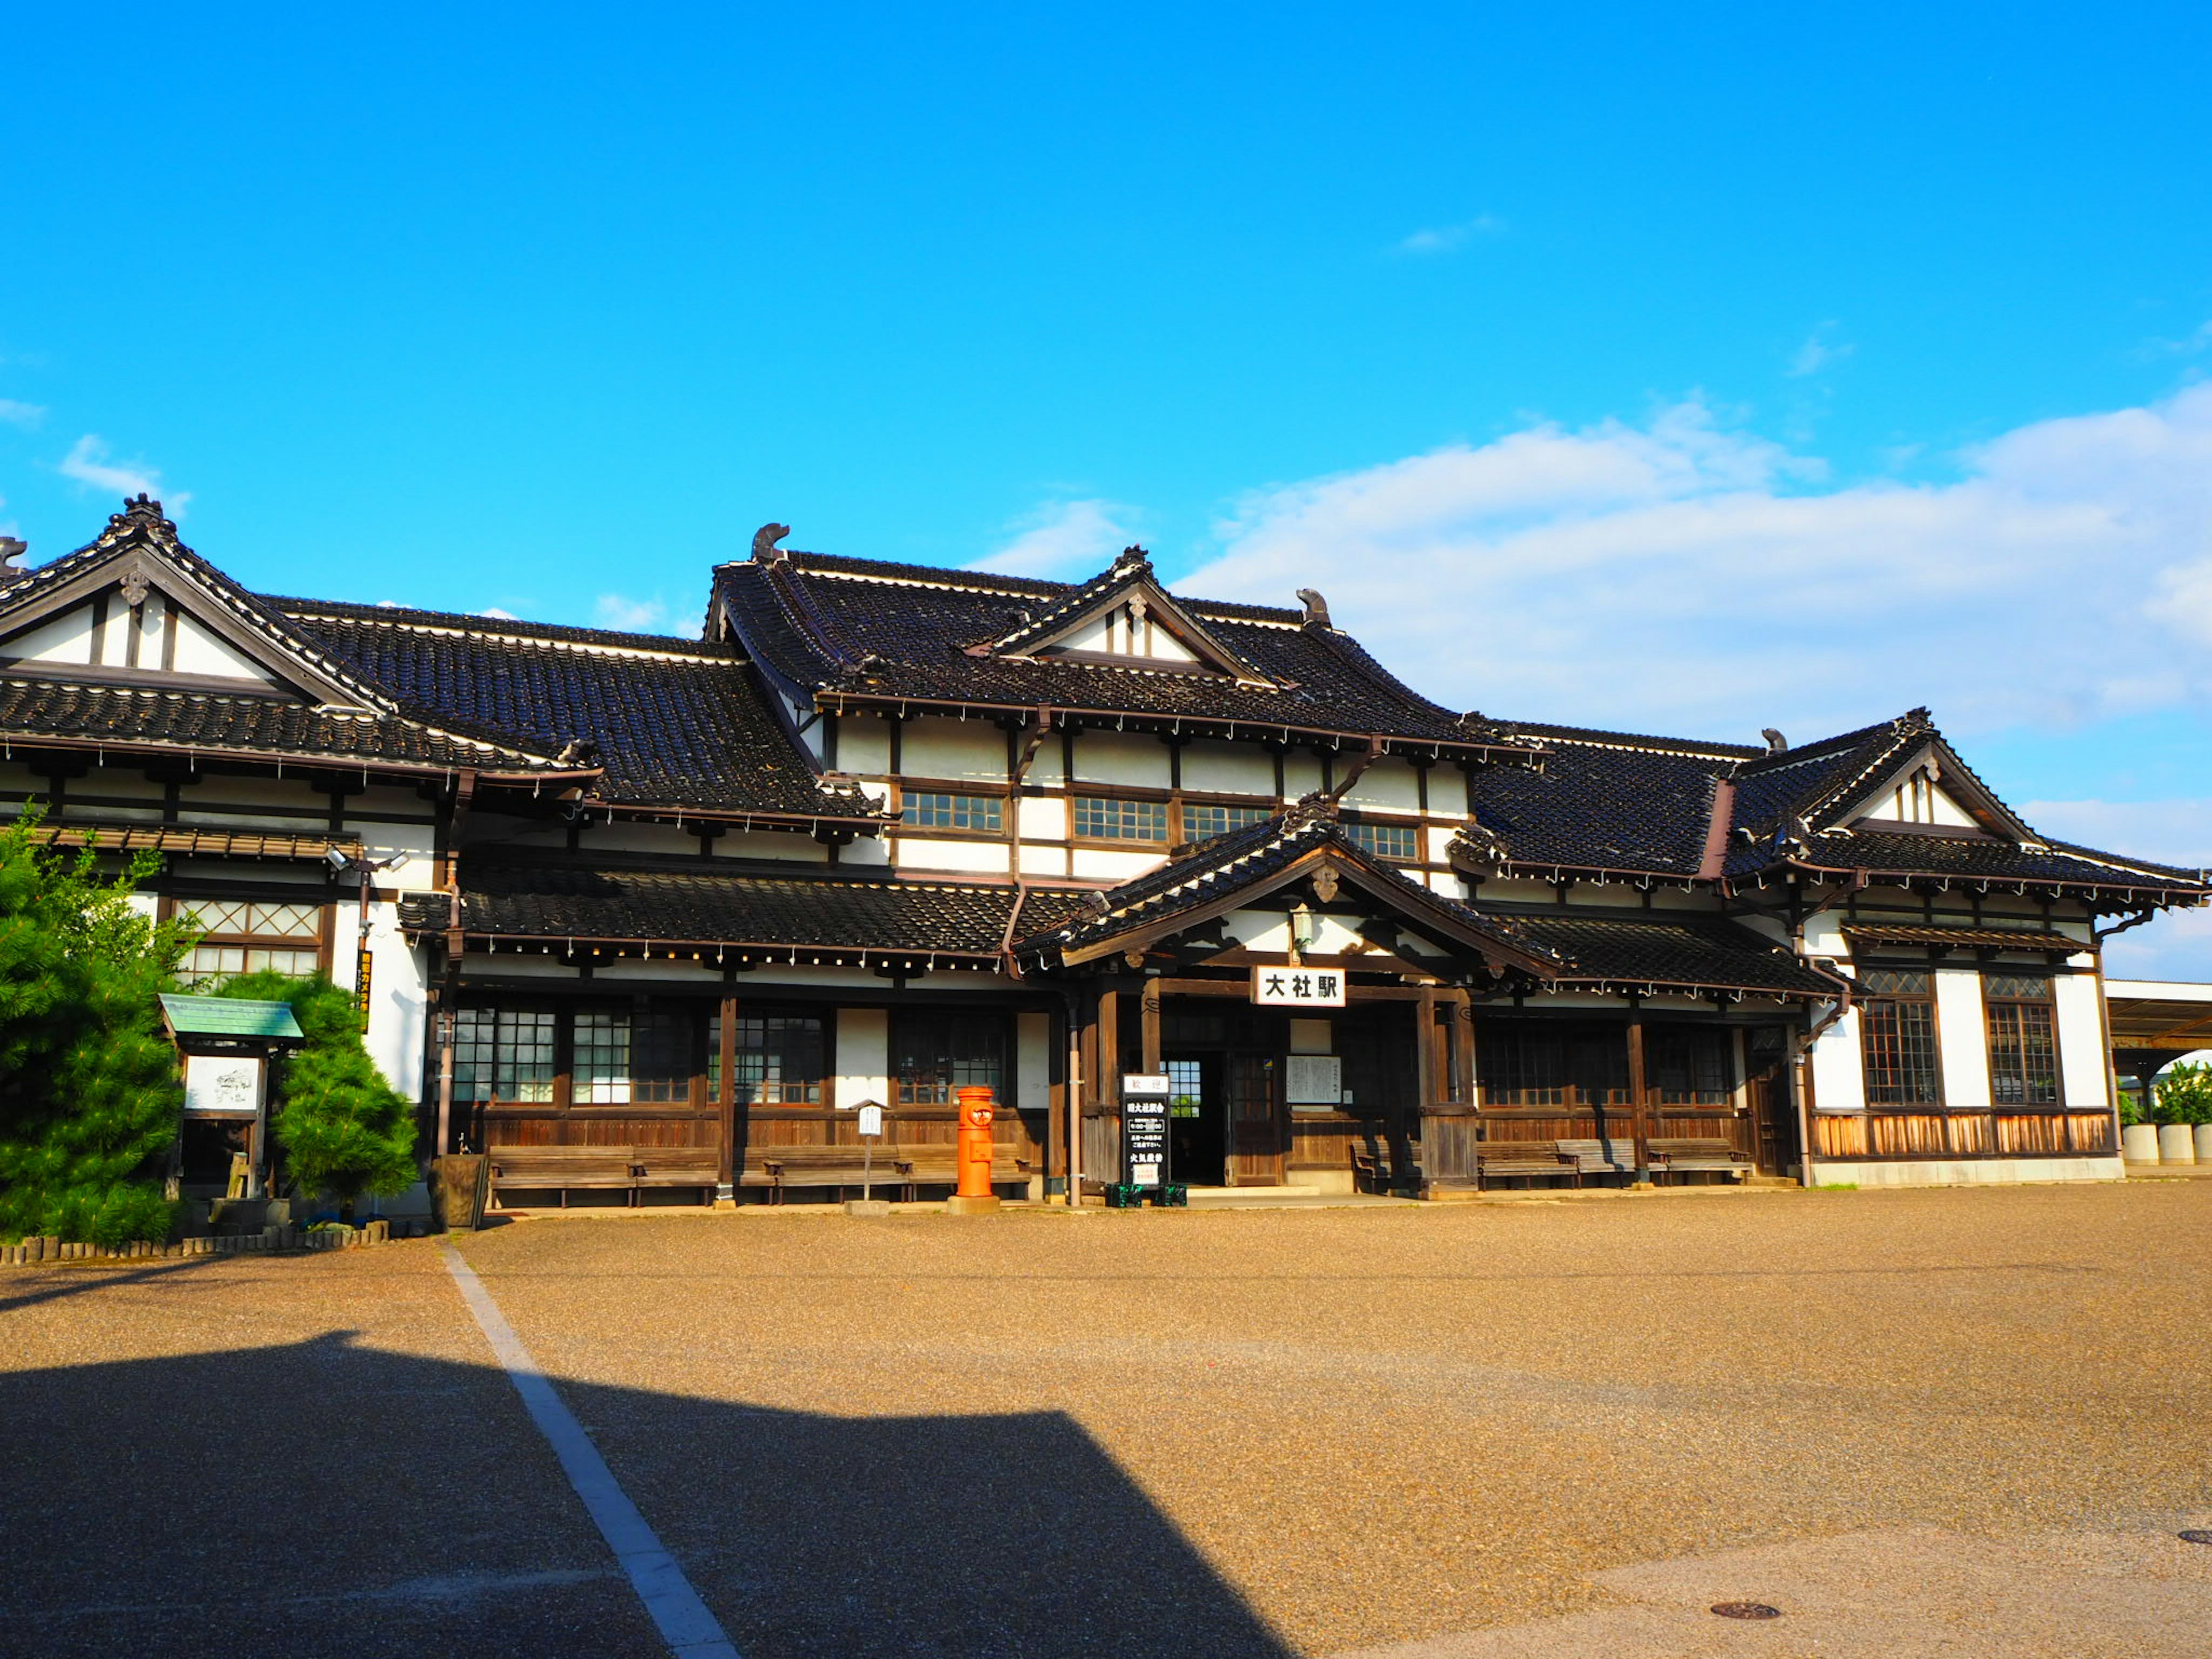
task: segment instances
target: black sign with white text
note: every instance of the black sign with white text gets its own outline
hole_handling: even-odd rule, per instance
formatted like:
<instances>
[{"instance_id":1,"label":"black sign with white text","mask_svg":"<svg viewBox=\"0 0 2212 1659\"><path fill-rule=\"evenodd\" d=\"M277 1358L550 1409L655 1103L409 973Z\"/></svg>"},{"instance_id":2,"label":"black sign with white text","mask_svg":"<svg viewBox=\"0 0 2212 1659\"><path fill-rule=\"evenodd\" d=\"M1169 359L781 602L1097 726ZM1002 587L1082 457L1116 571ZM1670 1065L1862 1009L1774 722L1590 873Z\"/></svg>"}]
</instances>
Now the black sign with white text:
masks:
<instances>
[{"instance_id":1,"label":"black sign with white text","mask_svg":"<svg viewBox=\"0 0 2212 1659\"><path fill-rule=\"evenodd\" d=\"M1122 1182L1131 1187L1147 1189L1162 1188L1170 1183L1170 1103L1166 1077L1126 1076L1121 1099L1122 1135Z\"/></svg>"}]
</instances>

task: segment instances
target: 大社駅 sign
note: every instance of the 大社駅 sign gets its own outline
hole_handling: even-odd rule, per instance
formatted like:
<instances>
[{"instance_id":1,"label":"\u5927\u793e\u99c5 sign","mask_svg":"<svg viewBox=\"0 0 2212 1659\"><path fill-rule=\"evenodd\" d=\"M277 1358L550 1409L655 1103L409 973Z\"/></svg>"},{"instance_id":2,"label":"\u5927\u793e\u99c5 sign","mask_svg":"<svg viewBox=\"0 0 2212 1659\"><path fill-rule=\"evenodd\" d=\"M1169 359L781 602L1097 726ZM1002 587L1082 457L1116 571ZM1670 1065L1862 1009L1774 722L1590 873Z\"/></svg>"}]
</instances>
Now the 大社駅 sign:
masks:
<instances>
[{"instance_id":1,"label":"\u5927\u793e\u99c5 sign","mask_svg":"<svg viewBox=\"0 0 2212 1659\"><path fill-rule=\"evenodd\" d=\"M1255 1004L1267 1006L1339 1007L1346 1005L1346 976L1339 970L1284 966L1254 967L1250 1000Z\"/></svg>"}]
</instances>

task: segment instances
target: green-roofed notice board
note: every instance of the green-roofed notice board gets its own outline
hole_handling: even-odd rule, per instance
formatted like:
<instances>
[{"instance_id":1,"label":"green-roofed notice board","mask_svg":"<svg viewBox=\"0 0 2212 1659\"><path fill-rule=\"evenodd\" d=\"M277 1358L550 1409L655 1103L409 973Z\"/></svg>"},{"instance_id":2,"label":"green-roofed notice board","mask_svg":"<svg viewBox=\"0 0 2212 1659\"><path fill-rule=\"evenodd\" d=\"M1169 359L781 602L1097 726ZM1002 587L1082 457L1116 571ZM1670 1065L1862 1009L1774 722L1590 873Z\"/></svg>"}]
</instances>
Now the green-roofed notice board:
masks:
<instances>
[{"instance_id":1,"label":"green-roofed notice board","mask_svg":"<svg viewBox=\"0 0 2212 1659\"><path fill-rule=\"evenodd\" d=\"M163 994L160 1000L171 1031L179 1038L193 1036L302 1042L305 1036L287 1002L207 996Z\"/></svg>"}]
</instances>

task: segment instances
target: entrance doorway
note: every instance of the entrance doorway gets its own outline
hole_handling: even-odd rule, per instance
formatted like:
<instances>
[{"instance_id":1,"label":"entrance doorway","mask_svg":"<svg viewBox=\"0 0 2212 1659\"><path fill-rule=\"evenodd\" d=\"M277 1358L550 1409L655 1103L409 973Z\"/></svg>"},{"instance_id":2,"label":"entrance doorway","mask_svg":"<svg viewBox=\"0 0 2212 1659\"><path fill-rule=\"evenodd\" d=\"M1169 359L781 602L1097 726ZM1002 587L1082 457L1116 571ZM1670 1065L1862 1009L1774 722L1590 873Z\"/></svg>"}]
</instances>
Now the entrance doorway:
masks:
<instances>
[{"instance_id":1,"label":"entrance doorway","mask_svg":"<svg viewBox=\"0 0 2212 1659\"><path fill-rule=\"evenodd\" d=\"M1163 1064L1169 1078L1172 1170L1175 1181L1188 1185L1210 1188L1226 1184L1226 1101L1223 1084L1225 1057L1218 1054L1165 1057Z\"/></svg>"}]
</instances>

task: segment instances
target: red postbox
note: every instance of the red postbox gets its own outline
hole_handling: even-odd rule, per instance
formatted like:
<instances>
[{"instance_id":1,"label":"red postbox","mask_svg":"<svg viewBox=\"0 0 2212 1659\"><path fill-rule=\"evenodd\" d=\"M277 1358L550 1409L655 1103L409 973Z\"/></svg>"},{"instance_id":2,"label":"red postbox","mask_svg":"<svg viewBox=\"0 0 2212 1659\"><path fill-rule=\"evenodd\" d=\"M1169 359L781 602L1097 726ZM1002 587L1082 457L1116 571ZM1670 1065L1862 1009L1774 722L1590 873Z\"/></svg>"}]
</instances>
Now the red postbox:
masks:
<instances>
[{"instance_id":1,"label":"red postbox","mask_svg":"<svg viewBox=\"0 0 2212 1659\"><path fill-rule=\"evenodd\" d=\"M957 1195L963 1199L988 1199L994 1196L992 1180L994 1150L993 1122L994 1103L992 1088L983 1085L966 1085L957 1088Z\"/></svg>"}]
</instances>

